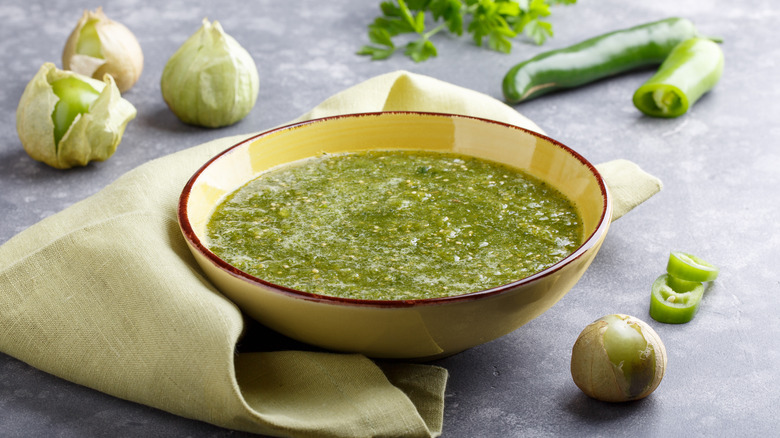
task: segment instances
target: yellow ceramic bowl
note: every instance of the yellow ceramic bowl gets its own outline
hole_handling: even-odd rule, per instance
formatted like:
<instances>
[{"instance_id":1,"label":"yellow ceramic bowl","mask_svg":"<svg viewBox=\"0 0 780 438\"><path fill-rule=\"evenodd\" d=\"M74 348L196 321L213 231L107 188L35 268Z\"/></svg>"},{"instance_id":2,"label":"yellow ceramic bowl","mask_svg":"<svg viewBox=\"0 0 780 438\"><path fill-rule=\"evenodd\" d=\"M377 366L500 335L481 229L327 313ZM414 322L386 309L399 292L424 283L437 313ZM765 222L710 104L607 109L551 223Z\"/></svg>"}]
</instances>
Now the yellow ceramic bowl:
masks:
<instances>
[{"instance_id":1,"label":"yellow ceramic bowl","mask_svg":"<svg viewBox=\"0 0 780 438\"><path fill-rule=\"evenodd\" d=\"M603 180L592 164L571 149L545 136L504 123L456 115L403 112L391 112L339 116L299 123L265 132L227 149L204 165L188 182L181 195L178 214L183 233L196 259L210 280L246 313L272 329L297 340L336 351L357 352L373 357L425 360L450 355L505 335L543 313L564 296L579 279L594 258L606 235L611 220L612 202ZM580 247L560 262L536 274L499 287L446 298L394 301L370 301L315 295L272 284L238 270L216 256L204 245L206 224L214 208L223 197L269 168L323 153L336 153L370 149L409 149L453 152L501 162L522 169L554 186L575 202L584 223L584 241Z\"/></svg>"}]
</instances>

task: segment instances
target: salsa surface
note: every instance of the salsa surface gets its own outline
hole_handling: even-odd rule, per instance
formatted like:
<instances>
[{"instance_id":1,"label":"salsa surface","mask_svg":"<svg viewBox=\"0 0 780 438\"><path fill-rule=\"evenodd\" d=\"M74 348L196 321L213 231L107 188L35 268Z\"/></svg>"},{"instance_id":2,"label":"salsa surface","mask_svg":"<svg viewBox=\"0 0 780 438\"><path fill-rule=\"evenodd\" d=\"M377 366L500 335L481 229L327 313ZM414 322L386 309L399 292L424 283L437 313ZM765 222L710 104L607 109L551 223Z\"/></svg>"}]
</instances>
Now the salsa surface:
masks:
<instances>
[{"instance_id":1,"label":"salsa surface","mask_svg":"<svg viewBox=\"0 0 780 438\"><path fill-rule=\"evenodd\" d=\"M582 224L573 204L558 191L518 169L485 160L447 153L411 151L372 151L346 154L325 155L269 170L226 197L216 208L207 226L207 246L219 257L243 271L267 281L306 292L350 298L378 300L405 300L452 296L499 286L528 276L558 262L581 244Z\"/></svg>"}]
</instances>

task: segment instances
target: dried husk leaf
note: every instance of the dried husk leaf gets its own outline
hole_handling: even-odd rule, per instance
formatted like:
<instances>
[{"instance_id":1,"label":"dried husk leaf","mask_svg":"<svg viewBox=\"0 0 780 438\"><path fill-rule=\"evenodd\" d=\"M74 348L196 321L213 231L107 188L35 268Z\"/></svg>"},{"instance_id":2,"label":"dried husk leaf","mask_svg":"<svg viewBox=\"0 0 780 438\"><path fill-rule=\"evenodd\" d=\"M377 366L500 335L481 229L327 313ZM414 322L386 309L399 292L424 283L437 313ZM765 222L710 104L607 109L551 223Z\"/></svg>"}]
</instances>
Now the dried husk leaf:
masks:
<instances>
[{"instance_id":1,"label":"dried husk leaf","mask_svg":"<svg viewBox=\"0 0 780 438\"><path fill-rule=\"evenodd\" d=\"M653 348L655 367L655 372L651 384L641 393L635 399L640 399L645 397L655 391L662 379L667 365L667 354L665 346L657 332L645 322L635 318L633 320L642 327L642 332L646 340Z\"/></svg>"},{"instance_id":2,"label":"dried husk leaf","mask_svg":"<svg viewBox=\"0 0 780 438\"><path fill-rule=\"evenodd\" d=\"M62 57L63 68L96 79L102 79L105 74L109 74L113 77L120 92L124 92L130 89L137 81L142 73L144 60L142 50L134 34L124 25L110 19L103 13L102 8L98 8L95 12L85 10L81 18L67 40ZM99 37L103 59L83 54L76 53L78 42L82 30L87 23L95 19L95 29Z\"/></svg>"},{"instance_id":3,"label":"dried husk leaf","mask_svg":"<svg viewBox=\"0 0 780 438\"><path fill-rule=\"evenodd\" d=\"M105 75L102 82L76 73L57 69L52 63L45 63L27 85L18 105L16 115L17 132L25 150L33 159L43 162L53 167L63 169L85 165L91 161L102 161L113 155L122 138L127 123L135 117L137 112L134 106L122 97L111 75ZM59 99L54 93L50 84L56 80L73 76L87 83L100 93L88 112L77 116L58 144L55 143L52 113Z\"/></svg>"},{"instance_id":4,"label":"dried husk leaf","mask_svg":"<svg viewBox=\"0 0 780 438\"><path fill-rule=\"evenodd\" d=\"M571 372L575 384L588 396L605 402L621 402L641 399L649 395L658 387L664 374L667 362L665 346L655 331L643 321L627 315L617 314L616 316L624 320L630 325L639 329L647 344L646 357L651 358L642 363L641 369L635 370L630 379L625 376L622 370L611 361L604 345L604 335L610 325L602 318L591 323L581 332L572 349Z\"/></svg>"},{"instance_id":5,"label":"dried husk leaf","mask_svg":"<svg viewBox=\"0 0 780 438\"><path fill-rule=\"evenodd\" d=\"M251 110L255 104L259 88L259 79L256 66L250 54L233 38L225 33L218 21L211 23L204 18L202 27L185 42L169 59L164 69L161 80L161 88L164 99L172 111L185 123L213 128L231 125L244 118Z\"/></svg>"}]
</instances>

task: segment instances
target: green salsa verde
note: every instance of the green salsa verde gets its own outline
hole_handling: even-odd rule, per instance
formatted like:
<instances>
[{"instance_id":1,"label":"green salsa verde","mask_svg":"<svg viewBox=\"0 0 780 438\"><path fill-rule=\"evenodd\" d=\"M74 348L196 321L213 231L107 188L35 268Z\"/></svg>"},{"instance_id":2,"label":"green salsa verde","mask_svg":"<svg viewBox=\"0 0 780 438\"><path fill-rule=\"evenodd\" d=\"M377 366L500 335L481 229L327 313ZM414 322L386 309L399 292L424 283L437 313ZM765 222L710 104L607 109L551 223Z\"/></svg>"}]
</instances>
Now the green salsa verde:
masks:
<instances>
[{"instance_id":1,"label":"green salsa verde","mask_svg":"<svg viewBox=\"0 0 780 438\"><path fill-rule=\"evenodd\" d=\"M350 298L377 300L403 300L453 296L499 286L528 276L559 262L582 243L582 223L574 205L557 190L522 171L498 163L467 156L446 153L413 151L369 151L354 153L323 155L267 171L226 197L215 210L207 225L207 247L222 259L241 270L269 282L310 293Z\"/></svg>"}]
</instances>

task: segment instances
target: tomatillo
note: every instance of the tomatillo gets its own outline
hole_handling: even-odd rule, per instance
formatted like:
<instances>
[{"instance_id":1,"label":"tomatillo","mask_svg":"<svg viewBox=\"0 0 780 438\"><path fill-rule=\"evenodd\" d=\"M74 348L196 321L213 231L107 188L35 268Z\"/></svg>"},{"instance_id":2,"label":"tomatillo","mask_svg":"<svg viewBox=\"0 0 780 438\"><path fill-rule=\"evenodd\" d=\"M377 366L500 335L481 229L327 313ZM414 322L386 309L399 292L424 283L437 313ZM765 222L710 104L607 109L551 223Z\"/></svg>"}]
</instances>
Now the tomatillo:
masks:
<instances>
[{"instance_id":1,"label":"tomatillo","mask_svg":"<svg viewBox=\"0 0 780 438\"><path fill-rule=\"evenodd\" d=\"M99 94L94 88L85 82L75 77L71 76L56 80L50 84L54 93L59 99L55 105L52 115L54 126L55 145L59 143L62 137L69 128L77 116L88 112L91 105L97 98Z\"/></svg>"},{"instance_id":2,"label":"tomatillo","mask_svg":"<svg viewBox=\"0 0 780 438\"><path fill-rule=\"evenodd\" d=\"M587 395L598 400L610 402L621 402L641 399L652 393L659 385L664 375L667 362L666 348L657 333L645 322L626 314L613 314L602 317L590 324L581 332L572 349L571 364L571 375L576 385Z\"/></svg>"},{"instance_id":3,"label":"tomatillo","mask_svg":"<svg viewBox=\"0 0 780 438\"><path fill-rule=\"evenodd\" d=\"M69 71L59 70L51 63L45 63L26 86L16 111L17 132L25 150L32 158L56 168L67 168L85 165L91 161L102 161L112 156L121 140L127 123L137 115L135 107L121 96L112 76L107 75L100 81Z\"/></svg>"},{"instance_id":4,"label":"tomatillo","mask_svg":"<svg viewBox=\"0 0 780 438\"><path fill-rule=\"evenodd\" d=\"M106 74L110 74L114 79L121 93L128 91L138 80L143 70L144 59L142 50L138 41L134 34L124 25L107 17L99 6L94 12L85 10L82 16L68 38L62 53L62 62L63 68L99 80Z\"/></svg>"},{"instance_id":5,"label":"tomatillo","mask_svg":"<svg viewBox=\"0 0 780 438\"><path fill-rule=\"evenodd\" d=\"M210 22L204 18L201 28L188 39L168 60L163 70L160 85L164 100L173 113L183 122L194 125L215 128L231 125L243 119L255 105L259 89L259 78L257 68L251 55L235 39L225 32L218 21Z\"/></svg>"}]
</instances>

